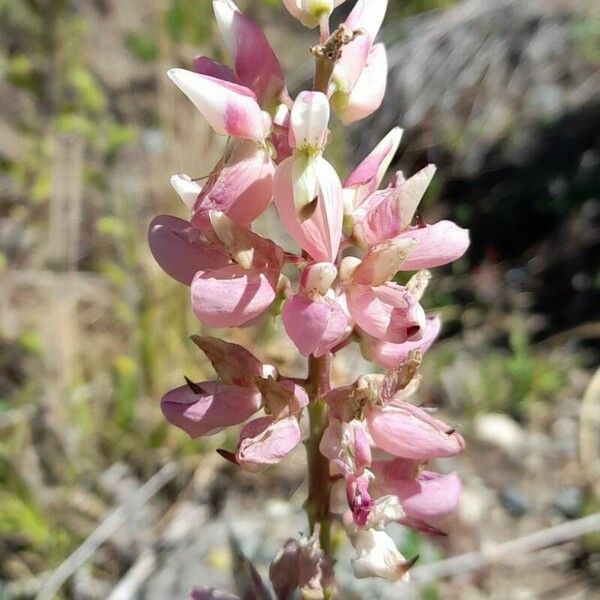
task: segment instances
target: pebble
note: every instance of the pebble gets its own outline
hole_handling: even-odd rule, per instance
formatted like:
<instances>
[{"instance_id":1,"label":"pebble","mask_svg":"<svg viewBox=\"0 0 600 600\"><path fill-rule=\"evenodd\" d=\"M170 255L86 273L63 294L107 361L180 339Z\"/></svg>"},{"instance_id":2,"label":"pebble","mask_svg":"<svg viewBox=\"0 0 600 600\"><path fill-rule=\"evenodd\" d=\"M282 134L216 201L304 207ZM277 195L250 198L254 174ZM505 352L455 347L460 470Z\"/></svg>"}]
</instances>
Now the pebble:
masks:
<instances>
[{"instance_id":1,"label":"pebble","mask_svg":"<svg viewBox=\"0 0 600 600\"><path fill-rule=\"evenodd\" d=\"M518 517L522 516L529 510L529 503L521 491L516 486L505 486L500 492L500 500L504 508L511 516Z\"/></svg>"},{"instance_id":2,"label":"pebble","mask_svg":"<svg viewBox=\"0 0 600 600\"><path fill-rule=\"evenodd\" d=\"M574 486L569 486L563 488L557 493L553 502L553 506L563 514L566 518L573 519L579 517L581 513L583 498L583 491L581 488Z\"/></svg>"},{"instance_id":3,"label":"pebble","mask_svg":"<svg viewBox=\"0 0 600 600\"><path fill-rule=\"evenodd\" d=\"M481 414L476 417L474 421L474 430L476 438L481 442L489 444L499 448L508 454L516 454L522 451L525 445L526 439L526 433L519 424L506 414L496 413L491 413L487 414Z\"/></svg>"}]
</instances>

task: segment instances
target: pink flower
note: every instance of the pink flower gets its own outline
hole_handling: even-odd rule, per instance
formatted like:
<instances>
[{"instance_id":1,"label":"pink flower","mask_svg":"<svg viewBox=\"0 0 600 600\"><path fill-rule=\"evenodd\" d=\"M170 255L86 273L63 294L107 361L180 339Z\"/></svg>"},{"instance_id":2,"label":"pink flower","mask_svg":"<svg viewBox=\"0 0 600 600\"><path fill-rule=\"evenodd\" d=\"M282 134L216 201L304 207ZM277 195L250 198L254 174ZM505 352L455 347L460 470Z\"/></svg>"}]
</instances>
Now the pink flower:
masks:
<instances>
[{"instance_id":1,"label":"pink flower","mask_svg":"<svg viewBox=\"0 0 600 600\"><path fill-rule=\"evenodd\" d=\"M254 472L262 471L269 466L279 462L301 441L301 436L297 418L292 416L279 420L267 416L258 418L246 424L242 430L235 456L237 463L246 470Z\"/></svg>"},{"instance_id":2,"label":"pink flower","mask_svg":"<svg viewBox=\"0 0 600 600\"><path fill-rule=\"evenodd\" d=\"M360 345L363 356L368 360L373 362L382 368L393 369L402 363L408 356L409 352L417 350L424 354L431 346L440 333L441 325L441 321L438 315L428 315L426 318L426 323L422 338L416 341L407 341L403 343L393 343L378 339L364 332L360 332Z\"/></svg>"},{"instance_id":3,"label":"pink flower","mask_svg":"<svg viewBox=\"0 0 600 600\"><path fill-rule=\"evenodd\" d=\"M238 84L178 68L168 70L169 77L184 93L204 116L216 133L261 142L267 138L270 132L272 120L269 114L261 110L255 94L248 88Z\"/></svg>"},{"instance_id":4,"label":"pink flower","mask_svg":"<svg viewBox=\"0 0 600 600\"><path fill-rule=\"evenodd\" d=\"M327 125L329 118L329 106L325 95L318 92L302 92L295 101L292 109L290 123L290 144L294 150L294 155L288 158L278 165L275 175L274 199L280 218L292 239L316 261L332 262L336 260L340 242L343 212L341 183L333 167L320 155L327 135Z\"/></svg>"},{"instance_id":5,"label":"pink flower","mask_svg":"<svg viewBox=\"0 0 600 600\"><path fill-rule=\"evenodd\" d=\"M284 78L282 68L262 30L250 19L241 12L232 0L213 0L213 7L220 31L234 66L234 72L238 82L254 91L261 106L269 108L276 103L284 89Z\"/></svg>"},{"instance_id":6,"label":"pink flower","mask_svg":"<svg viewBox=\"0 0 600 600\"><path fill-rule=\"evenodd\" d=\"M275 244L237 225L222 213L212 212L210 216L212 225L216 235L231 257L233 263L214 269L199 269L191 282L191 292L192 306L194 313L200 321L212 327L229 327L238 326L257 317L266 311L276 297L276 291L284 256L282 250Z\"/></svg>"},{"instance_id":7,"label":"pink flower","mask_svg":"<svg viewBox=\"0 0 600 600\"><path fill-rule=\"evenodd\" d=\"M354 226L354 237L361 246L366 248L373 244L396 236L410 226L417 208L435 173L435 168L432 164L406 180L399 171L389 186L385 190L376 191L365 197L356 204L352 215Z\"/></svg>"},{"instance_id":8,"label":"pink flower","mask_svg":"<svg viewBox=\"0 0 600 600\"><path fill-rule=\"evenodd\" d=\"M408 340L420 340L426 325L426 317L423 309L419 303L420 295L409 287L404 287L389 281L413 246L413 241L409 240L393 241L371 248L362 261L350 257L343 259L341 267L341 278L345 293L348 309L356 324L367 333L375 338L394 343L402 343Z\"/></svg>"},{"instance_id":9,"label":"pink flower","mask_svg":"<svg viewBox=\"0 0 600 600\"><path fill-rule=\"evenodd\" d=\"M214 243L216 239L212 232L203 232L191 226L188 222L173 216L162 215L154 218L150 225L148 235L149 246L156 261L166 273L176 280L186 285L190 285L196 273L201 270L219 269L232 264L231 258L225 249L220 245Z\"/></svg>"},{"instance_id":10,"label":"pink flower","mask_svg":"<svg viewBox=\"0 0 600 600\"><path fill-rule=\"evenodd\" d=\"M359 200L352 211L353 238L363 249L389 239L415 240L415 245L406 260L398 265L398 270L413 270L438 267L454 261L461 257L469 246L469 232L448 221L441 221L432 225L410 226L418 206L435 172L435 167L430 165L405 181L400 171L386 189L374 192Z\"/></svg>"},{"instance_id":11,"label":"pink flower","mask_svg":"<svg viewBox=\"0 0 600 600\"><path fill-rule=\"evenodd\" d=\"M370 406L364 411L370 433L374 442L378 447L395 456L418 460L426 460L451 456L460 453L464 448L464 440L458 433L447 424L433 417L425 410L406 402L400 401L386 407Z\"/></svg>"},{"instance_id":12,"label":"pink flower","mask_svg":"<svg viewBox=\"0 0 600 600\"><path fill-rule=\"evenodd\" d=\"M383 494L393 494L397 496L403 507L405 514L399 522L420 531L432 534L441 534L440 527L446 517L455 511L458 505L461 487L460 480L456 473L445 475L420 469L419 463L410 460L397 458L389 461L377 461L373 466L377 490Z\"/></svg>"},{"instance_id":13,"label":"pink flower","mask_svg":"<svg viewBox=\"0 0 600 600\"><path fill-rule=\"evenodd\" d=\"M240 424L254 414L261 407L261 396L259 391L255 389L223 384L219 382L205 381L191 386L187 384L169 391L161 400L161 409L166 419L172 424L182 429L192 438L214 434L229 426Z\"/></svg>"},{"instance_id":14,"label":"pink flower","mask_svg":"<svg viewBox=\"0 0 600 600\"><path fill-rule=\"evenodd\" d=\"M322 438L319 447L321 453L330 460L336 472L347 478L363 475L365 469L371 466L371 451L369 438L363 421L355 420L345 422L335 418L331 418Z\"/></svg>"},{"instance_id":15,"label":"pink flower","mask_svg":"<svg viewBox=\"0 0 600 600\"><path fill-rule=\"evenodd\" d=\"M355 37L343 50L341 58L335 65L330 92L333 107L344 124L349 124L367 116L376 110L380 105L385 92L387 76L387 61L385 49L382 44L374 45L374 41L381 26L387 7L387 0L358 0L344 25L353 31L361 30L362 34Z\"/></svg>"},{"instance_id":16,"label":"pink flower","mask_svg":"<svg viewBox=\"0 0 600 600\"><path fill-rule=\"evenodd\" d=\"M237 140L232 144L231 151L226 158L219 162L207 180L205 186L197 194L191 209L191 224L202 230L210 225L210 211L217 210L224 213L240 225L247 226L263 212L272 199L275 164L269 155L252 141L246 140Z\"/></svg>"},{"instance_id":17,"label":"pink flower","mask_svg":"<svg viewBox=\"0 0 600 600\"><path fill-rule=\"evenodd\" d=\"M365 64L356 83L348 93L337 91L332 98L332 105L343 124L348 125L367 117L377 110L381 105L386 92L388 67L387 54L383 44L375 44L370 50Z\"/></svg>"},{"instance_id":18,"label":"pink flower","mask_svg":"<svg viewBox=\"0 0 600 600\"><path fill-rule=\"evenodd\" d=\"M348 214L352 215L356 207L366 198L377 190L388 168L398 149L402 135L402 129L396 127L391 130L348 176L343 184L343 189L345 209Z\"/></svg>"},{"instance_id":19,"label":"pink flower","mask_svg":"<svg viewBox=\"0 0 600 600\"><path fill-rule=\"evenodd\" d=\"M346 332L348 320L344 311L334 298L331 289L331 285L337 274L337 270L332 263L315 263L306 267L303 272L300 285L300 292L287 299L283 307L281 315L287 333L303 356L311 354L318 357L326 353L340 341Z\"/></svg>"}]
</instances>

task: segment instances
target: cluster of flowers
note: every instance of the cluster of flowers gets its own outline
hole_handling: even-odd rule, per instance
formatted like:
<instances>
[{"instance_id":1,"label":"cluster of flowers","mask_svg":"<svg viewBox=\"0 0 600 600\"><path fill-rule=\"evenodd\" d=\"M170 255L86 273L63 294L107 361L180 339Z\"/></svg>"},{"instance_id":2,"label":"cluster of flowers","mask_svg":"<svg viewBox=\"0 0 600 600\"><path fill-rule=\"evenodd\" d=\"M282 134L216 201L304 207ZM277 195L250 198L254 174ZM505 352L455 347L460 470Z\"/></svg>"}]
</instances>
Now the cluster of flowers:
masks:
<instances>
[{"instance_id":1,"label":"cluster of flowers","mask_svg":"<svg viewBox=\"0 0 600 600\"><path fill-rule=\"evenodd\" d=\"M402 131L395 127L343 181L322 154L327 144L330 106L345 125L370 115L381 104L386 86L387 65L384 45L374 43L385 13L387 0L357 0L345 23L330 37L327 23L332 10L345 0L283 0L290 13L309 27L320 26L321 44L313 49L316 56L333 64L323 91L302 91L292 101L285 87L282 69L263 32L229 0L212 0L217 22L233 63L232 70L205 57L195 58L192 70L172 69L168 75L220 135L228 136L225 154L202 186L186 175L174 175L171 183L190 211L189 221L170 216L157 216L150 225L149 240L152 253L165 272L190 288L193 313L205 325L217 328L255 325L264 315L280 316L287 334L302 356L323 357L356 340L364 356L387 372L359 376L355 383L328 391L323 397L328 408L328 424L320 441L320 451L329 461L331 478L345 485L347 505L341 518L357 553L353 565L356 577L377 576L396 581L406 577L412 562L403 558L383 527L392 520L431 534L440 533L439 521L456 507L460 485L456 474L442 475L423 469L429 460L457 454L465 444L455 430L409 400L419 386L418 363L441 329L438 315L427 315L419 302L431 277L427 270L459 259L469 245L468 232L447 220L428 225L414 216L435 171L432 164L407 179L398 171L385 188L379 188L399 145ZM218 381L190 382L165 394L161 406L166 419L196 438L245 422L235 452L222 451L223 456L246 470L259 471L279 461L302 441L299 417L313 399L302 385L262 363L243 347L208 336L193 336L218 373ZM285 231L303 251L291 254L251 230L252 223L273 199ZM321 561L315 536L288 544L274 563L272 579L278 581L277 564L290 575L292 560ZM303 569L310 574L293 584L317 589L320 584L311 569ZM286 263L299 269L298 282L281 274ZM394 280L399 272L410 272L402 286Z\"/></svg>"}]
</instances>

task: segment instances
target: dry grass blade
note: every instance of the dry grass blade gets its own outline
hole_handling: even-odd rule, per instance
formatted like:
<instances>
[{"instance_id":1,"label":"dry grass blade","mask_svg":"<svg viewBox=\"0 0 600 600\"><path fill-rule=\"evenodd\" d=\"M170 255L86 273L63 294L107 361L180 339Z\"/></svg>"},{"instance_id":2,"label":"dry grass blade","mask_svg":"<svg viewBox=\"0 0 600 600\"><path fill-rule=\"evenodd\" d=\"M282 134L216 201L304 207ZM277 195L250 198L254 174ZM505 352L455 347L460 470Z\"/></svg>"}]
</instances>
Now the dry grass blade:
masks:
<instances>
[{"instance_id":1,"label":"dry grass blade","mask_svg":"<svg viewBox=\"0 0 600 600\"><path fill-rule=\"evenodd\" d=\"M145 504L169 482L175 477L177 470L174 463L168 463L146 482L132 497L129 501L118 507L108 515L90 535L48 578L37 596L35 600L50 600L55 597L62 586L71 576L125 521L133 512Z\"/></svg>"}]
</instances>

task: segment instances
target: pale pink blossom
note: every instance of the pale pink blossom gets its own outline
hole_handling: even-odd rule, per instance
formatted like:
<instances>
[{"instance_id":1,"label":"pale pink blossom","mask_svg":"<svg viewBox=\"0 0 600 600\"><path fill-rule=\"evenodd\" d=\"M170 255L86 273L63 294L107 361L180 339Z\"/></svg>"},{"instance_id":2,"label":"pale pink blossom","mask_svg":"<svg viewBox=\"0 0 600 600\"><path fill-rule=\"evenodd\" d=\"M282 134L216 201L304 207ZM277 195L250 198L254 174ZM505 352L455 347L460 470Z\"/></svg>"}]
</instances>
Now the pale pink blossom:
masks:
<instances>
[{"instance_id":1,"label":"pale pink blossom","mask_svg":"<svg viewBox=\"0 0 600 600\"><path fill-rule=\"evenodd\" d=\"M392 277L399 263L410 249L412 243L404 244L405 240L400 244L390 244L385 247L375 248L365 261L361 262L350 257L342 260L341 275L348 309L353 319L360 328L373 337L393 343L402 343L408 340L421 340L426 323L425 313L419 302L419 298L409 289L386 279Z\"/></svg>"},{"instance_id":2,"label":"pale pink blossom","mask_svg":"<svg viewBox=\"0 0 600 600\"><path fill-rule=\"evenodd\" d=\"M399 518L398 522L423 532L433 534L441 533L440 527L444 522L445 518L455 511L458 505L461 488L460 480L455 472L445 475L421 469L418 462L400 458L387 461L376 461L373 465L377 490L382 494L394 494L400 502L405 514Z\"/></svg>"},{"instance_id":3,"label":"pale pink blossom","mask_svg":"<svg viewBox=\"0 0 600 600\"><path fill-rule=\"evenodd\" d=\"M271 107L278 99L284 88L284 78L281 66L262 30L253 21L243 14L232 0L213 0L213 6L217 22L226 47L233 62L235 75L241 84L253 90L262 106L266 108Z\"/></svg>"},{"instance_id":4,"label":"pale pink blossom","mask_svg":"<svg viewBox=\"0 0 600 600\"><path fill-rule=\"evenodd\" d=\"M295 294L288 298L283 306L281 316L287 333L303 356L311 354L318 357L323 355L336 345L346 333L348 319L343 309L337 302L331 289L331 285L337 274L337 270L332 263L316 263L306 267L302 274L299 293Z\"/></svg>"},{"instance_id":5,"label":"pale pink blossom","mask_svg":"<svg viewBox=\"0 0 600 600\"><path fill-rule=\"evenodd\" d=\"M293 416L278 420L269 416L258 418L247 423L243 428L240 434L240 439L235 454L236 462L247 471L258 472L264 470L269 466L279 462L301 441L301 436L297 418Z\"/></svg>"},{"instance_id":6,"label":"pale pink blossom","mask_svg":"<svg viewBox=\"0 0 600 600\"><path fill-rule=\"evenodd\" d=\"M275 173L274 199L281 220L292 239L316 261L335 262L340 243L343 213L341 183L333 167L320 155L327 136L327 125L329 118L329 106L324 94L317 92L302 92L295 101L291 112L290 125L290 144L294 150L294 154L279 164Z\"/></svg>"},{"instance_id":7,"label":"pale pink blossom","mask_svg":"<svg viewBox=\"0 0 600 600\"><path fill-rule=\"evenodd\" d=\"M231 258L225 249L217 241L213 233L201 231L191 226L189 222L173 216L162 215L154 218L149 227L148 236L149 246L156 261L166 273L176 280L186 285L190 285L196 273L201 270L218 269L232 264Z\"/></svg>"},{"instance_id":8,"label":"pale pink blossom","mask_svg":"<svg viewBox=\"0 0 600 600\"><path fill-rule=\"evenodd\" d=\"M376 110L380 105L385 92L387 76L387 61L385 49L382 44L373 44L381 26L387 7L387 0L358 0L345 23L351 31L361 31L343 50L342 55L335 65L330 91L332 105L344 123L348 124L367 116Z\"/></svg>"},{"instance_id":9,"label":"pale pink blossom","mask_svg":"<svg viewBox=\"0 0 600 600\"><path fill-rule=\"evenodd\" d=\"M356 207L366 198L376 191L384 178L386 172L398 149L402 136L403 131L398 127L394 127L358 165L348 176L343 183L343 188L345 209L348 214L353 214Z\"/></svg>"},{"instance_id":10,"label":"pale pink blossom","mask_svg":"<svg viewBox=\"0 0 600 600\"><path fill-rule=\"evenodd\" d=\"M226 159L217 164L201 191L197 195L192 208L191 224L201 229L205 228L210 224L210 211L217 210L223 212L240 225L249 226L265 209L272 198L275 163L266 151L251 140L236 140L232 145L231 151Z\"/></svg>"},{"instance_id":11,"label":"pale pink blossom","mask_svg":"<svg viewBox=\"0 0 600 600\"><path fill-rule=\"evenodd\" d=\"M321 453L329 459L336 472L348 478L362 475L365 469L371 466L371 451L369 438L364 421L356 420L345 422L335 418L331 418L319 445Z\"/></svg>"},{"instance_id":12,"label":"pale pink blossom","mask_svg":"<svg viewBox=\"0 0 600 600\"><path fill-rule=\"evenodd\" d=\"M395 402L393 406L382 407L376 406L370 406L366 408L365 413L369 431L376 445L394 456L418 460L427 460L433 458L441 458L456 455L464 449L464 440L456 431L447 424L431 415L425 410L407 402Z\"/></svg>"},{"instance_id":13,"label":"pale pink blossom","mask_svg":"<svg viewBox=\"0 0 600 600\"><path fill-rule=\"evenodd\" d=\"M229 426L240 424L254 414L261 407L261 396L259 390L210 381L205 381L191 386L187 384L174 389L167 393L161 400L161 408L165 417L169 422L185 431L192 438L214 434Z\"/></svg>"},{"instance_id":14,"label":"pale pink blossom","mask_svg":"<svg viewBox=\"0 0 600 600\"><path fill-rule=\"evenodd\" d=\"M259 105L255 94L248 88L238 84L178 68L167 71L170 78L192 102L205 118L216 133L261 142L267 138L271 129L271 118L267 112L263 111Z\"/></svg>"},{"instance_id":15,"label":"pale pink blossom","mask_svg":"<svg viewBox=\"0 0 600 600\"><path fill-rule=\"evenodd\" d=\"M393 343L378 339L362 331L359 332L361 352L366 359L371 361L383 368L392 369L396 367L406 359L411 351L418 350L423 354L429 349L439 334L441 329L441 321L439 316L434 314L426 316L426 325L421 339L416 341L408 341L401 343Z\"/></svg>"},{"instance_id":16,"label":"pale pink blossom","mask_svg":"<svg viewBox=\"0 0 600 600\"><path fill-rule=\"evenodd\" d=\"M202 269L197 271L191 283L192 310L199 320L212 327L231 327L243 324L257 317L267 310L276 297L276 292L284 256L282 250L275 243L237 225L223 213L213 211L210 216L212 225L216 235L231 257L233 263L214 269Z\"/></svg>"},{"instance_id":17,"label":"pale pink blossom","mask_svg":"<svg viewBox=\"0 0 600 600\"><path fill-rule=\"evenodd\" d=\"M386 91L388 67L387 54L383 44L376 44L370 50L365 64L358 79L348 94L338 92L333 96L332 101L337 114L343 124L348 125L369 116L381 106Z\"/></svg>"}]
</instances>

